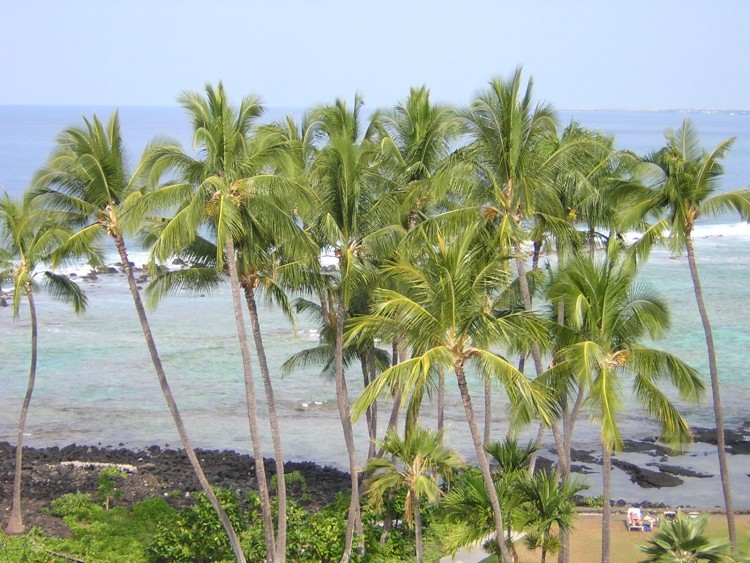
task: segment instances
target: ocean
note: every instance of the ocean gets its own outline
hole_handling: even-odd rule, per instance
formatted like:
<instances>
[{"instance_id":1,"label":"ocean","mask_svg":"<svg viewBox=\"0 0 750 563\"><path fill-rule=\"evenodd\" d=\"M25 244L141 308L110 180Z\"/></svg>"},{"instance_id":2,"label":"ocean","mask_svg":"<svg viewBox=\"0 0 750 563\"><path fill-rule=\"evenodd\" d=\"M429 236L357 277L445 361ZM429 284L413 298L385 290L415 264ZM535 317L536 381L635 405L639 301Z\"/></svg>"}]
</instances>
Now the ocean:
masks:
<instances>
[{"instance_id":1,"label":"ocean","mask_svg":"<svg viewBox=\"0 0 750 563\"><path fill-rule=\"evenodd\" d=\"M29 446L80 444L142 448L152 445L179 447L179 440L155 377L123 275L100 275L96 281L79 280L89 294L89 311L80 316L41 293L37 297L40 351L37 382L26 427L25 443ZM168 298L150 313L150 321L168 375L195 447L251 452L241 369L230 297L226 288L207 295ZM705 296L715 335L723 401L728 428L738 428L750 419L746 412L750 391L747 367L750 362L750 228L734 216L698 225L695 244ZM274 309L262 308L261 321L277 397L286 459L348 468L332 382L322 378L314 367L281 378L279 367L291 353L317 344L316 325L304 317L294 327ZM722 191L750 185L750 112L661 111L657 112L560 111L563 126L574 118L589 127L615 135L617 146L642 154L662 146L665 127L678 128L686 116L694 120L704 146L709 150L726 137L738 137L725 163ZM55 137L65 126L78 125L94 111L105 120L114 108L44 107L5 107L0 107L0 189L19 196L52 150ZM685 258L657 249L641 274L642 281L653 284L671 303L674 325L666 340L657 344L689 362L708 378L705 343ZM613 498L708 506L722 504L715 449L699 442L683 455L670 457L669 463L713 475L705 479L687 478L681 487L642 490L617 468L613 473ZM15 321L10 308L0 308L0 440L13 442L20 406L27 381L30 332L26 308ZM123 136L133 163L153 136L171 136L190 146L190 123L179 107L119 109ZM457 390L450 382L445 430L450 444L470 461L475 457ZM750 459L742 454L730 457L736 507L750 509ZM633 408L621 416L623 434L632 440L656 436L657 430L639 408ZM691 424L708 428L714 424L709 394L700 405L682 406ZM597 452L597 427L583 418L577 427L574 448ZM493 416L494 434L499 440L508 428L502 400L498 392ZM366 460L366 431L363 419L355 425L360 463ZM618 454L619 458L643 466L657 460L642 453ZM348 373L349 392L354 397L363 385L357 368ZM597 465L590 465L590 494L598 494L601 488ZM146 252L131 247L131 258L138 266L146 261ZM474 382L476 412L482 413L481 384ZM266 120L280 119L288 109L269 110ZM273 456L269 432L265 433L264 456ZM435 422L429 406L424 407L427 425ZM380 423L385 426L389 408L382 406Z\"/></svg>"}]
</instances>

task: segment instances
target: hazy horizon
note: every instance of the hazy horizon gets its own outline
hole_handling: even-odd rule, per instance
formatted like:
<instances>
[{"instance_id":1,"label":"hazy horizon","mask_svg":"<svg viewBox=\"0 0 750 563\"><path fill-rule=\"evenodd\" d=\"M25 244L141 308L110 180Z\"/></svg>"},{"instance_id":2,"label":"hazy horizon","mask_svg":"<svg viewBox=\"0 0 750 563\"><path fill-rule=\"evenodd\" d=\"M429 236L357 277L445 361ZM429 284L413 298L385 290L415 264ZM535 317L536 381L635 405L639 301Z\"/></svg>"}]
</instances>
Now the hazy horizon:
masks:
<instances>
[{"instance_id":1,"label":"hazy horizon","mask_svg":"<svg viewBox=\"0 0 750 563\"><path fill-rule=\"evenodd\" d=\"M708 5L702 0L635 0L613 3L583 0L565 2L482 0L459 5L448 0L415 3L387 0L372 5L336 0L281 0L272 3L214 0L209 7L201 0L113 0L109 2L26 0L0 2L0 16L5 24L0 40L0 74L3 78L0 105L140 107L171 107L182 90L200 90L205 84L223 81L232 101L249 92L260 93L266 102L280 108L305 108L362 92L371 107L389 107L406 98L411 87L427 84L435 102L465 104L494 77L509 77L520 65L524 80L534 79L534 99L572 110L657 111L683 108L749 110L750 73L740 54L750 51L750 2L726 0Z\"/></svg>"}]
</instances>

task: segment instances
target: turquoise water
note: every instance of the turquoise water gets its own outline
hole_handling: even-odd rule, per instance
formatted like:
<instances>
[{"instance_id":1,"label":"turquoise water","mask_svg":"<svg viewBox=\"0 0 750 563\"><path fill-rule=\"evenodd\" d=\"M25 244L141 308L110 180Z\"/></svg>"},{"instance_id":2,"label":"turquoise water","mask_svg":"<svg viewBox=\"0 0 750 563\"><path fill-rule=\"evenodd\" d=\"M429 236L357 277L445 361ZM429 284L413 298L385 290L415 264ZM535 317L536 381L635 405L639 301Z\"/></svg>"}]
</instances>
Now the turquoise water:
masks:
<instances>
[{"instance_id":1,"label":"turquoise water","mask_svg":"<svg viewBox=\"0 0 750 563\"><path fill-rule=\"evenodd\" d=\"M96 282L81 281L90 297L89 312L77 318L68 308L40 293L38 300L40 351L38 381L27 425L26 443L31 446L78 444L126 445L135 449L153 444L178 446L178 439L153 372L123 275L100 276ZM241 368L230 301L226 289L210 295L170 298L150 314L153 331L178 402L195 446L250 451ZM700 226L695 243L704 291L716 339L723 400L730 428L745 421L750 389L747 367L750 362L750 290L750 227L735 222ZM277 311L261 310L262 324L277 395L286 457L346 468L346 458L335 401L334 387L311 367L281 380L278 367L293 352L317 344L316 326L301 318L295 331ZM19 192L50 151L55 133L91 111L78 108L5 108L0 108L0 188ZM674 320L668 339L657 344L675 353L707 375L705 345L686 260L658 250L642 272L643 281L654 284L671 302ZM0 308L0 440L12 440L28 371L29 325L25 308L14 322L9 308ZM679 126L684 114L677 112L641 113L583 112L576 115L586 125L617 134L618 144L640 152L659 147L664 126ZM726 165L725 188L750 184L750 118L746 114L692 114L708 147L727 136L740 135ZM173 134L184 141L190 134L179 109L172 108L126 108L121 111L124 135L136 154L154 134ZM449 385L447 432L451 444L472 460L472 448L455 385ZM645 498L679 504L686 494L684 488L643 493L616 470L614 496ZM746 456L735 456L731 461L738 506L750 507L749 464ZM697 444L690 453L672 462L716 474L715 458L710 448ZM692 504L717 505L720 493L718 478L690 482ZM624 434L637 438L655 435L656 429L635 407L623 415ZM692 424L713 426L710 396L700 405L683 406ZM594 449L597 442L596 426L582 422L577 433L577 448ZM507 424L502 399L498 399L493 419L497 437L505 434ZM354 370L348 376L351 395L361 390L360 375ZM360 444L367 443L363 420L355 428ZM265 438L264 454L271 455L270 436ZM478 414L481 406L479 387L475 382ZM136 264L144 262L145 254L133 255ZM632 455L629 459L647 463L651 460ZM383 406L381 420L387 419L389 406ZM591 480L595 494L597 480Z\"/></svg>"}]
</instances>

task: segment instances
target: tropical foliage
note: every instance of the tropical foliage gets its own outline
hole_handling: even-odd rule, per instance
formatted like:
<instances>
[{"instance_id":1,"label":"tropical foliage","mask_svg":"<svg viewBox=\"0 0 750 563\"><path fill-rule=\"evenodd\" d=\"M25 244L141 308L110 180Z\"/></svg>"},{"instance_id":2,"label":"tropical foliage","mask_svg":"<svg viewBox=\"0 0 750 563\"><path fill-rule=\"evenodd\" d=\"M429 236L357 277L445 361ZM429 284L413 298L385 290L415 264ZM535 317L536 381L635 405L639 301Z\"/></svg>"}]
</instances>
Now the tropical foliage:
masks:
<instances>
[{"instance_id":1,"label":"tropical foliage","mask_svg":"<svg viewBox=\"0 0 750 563\"><path fill-rule=\"evenodd\" d=\"M625 405L635 401L661 425L661 440L675 449L690 444L690 429L666 387L675 388L680 401L698 401L705 385L697 372L667 350L653 346L667 335L671 317L665 299L639 282L638 268L654 245L665 239L674 251L686 250L706 338L730 541L736 546L714 346L691 241L698 218L730 210L750 219L750 191L715 193L728 140L706 154L688 120L679 131L667 131L666 146L642 158L614 149L614 139L572 123L561 130L552 105L533 99L533 84L518 69L507 79L494 79L463 109L433 102L426 87L415 88L394 108L365 113L362 96L314 107L298 124L291 116L278 123L260 124L264 109L258 97L248 96L234 106L221 83L179 97L193 125L192 151L166 139L155 139L131 171L128 166L117 112L105 123L94 117L64 131L23 202L0 199L0 283L11 281L13 313L26 298L35 330L34 281L43 278L56 296L71 297L77 310L86 303L79 286L64 275L41 272L41 265L78 257L101 263L100 237L109 237L119 256L160 385L205 496L179 515L153 503L149 523L157 535L146 551L162 560L364 560L415 554L421 562L431 525L447 525L445 551L489 537L502 560L511 561L519 531L543 558L559 549L562 562L574 518L573 498L585 485L570 478L570 448L579 411L599 422L603 462L603 561L609 561L610 456L623 447L620 419ZM286 478L266 479L264 463L255 463L258 497L246 501L224 491L217 497L196 459L165 373L127 251L135 236L143 237L155 267L176 256L188 263L184 270L160 271L146 291L153 306L165 295L229 284L244 378L250 439L255 459L263 459L263 405L256 399L255 361L260 368L278 477L284 475L282 432L274 397L275 375L266 358L256 299L263 295L294 321L295 312L313 313L321 324L319 345L287 360L288 370L320 364L333 381L351 479L350 495L314 515L287 501ZM424 427L426 402L438 390L438 427L443 427L445 382L454 376L478 467L460 470L455 481L448 478L460 463L441 434ZM539 425L537 444L522 447L513 439L493 443L493 407L501 393L509 437L532 422ZM560 459L558 472L534 471L535 453L546 429L552 429ZM678 529L681 521L654 537L652 549L672 550L703 532ZM68 499L57 508L66 518L83 517L69 507L85 506L86 518L109 519L80 500ZM353 425L362 414L367 418L368 444L357 444ZM484 390L484 434L477 423L476 385ZM350 396L349 380L360 364L363 392ZM378 425L378 405L392 404L387 431ZM628 247L620 234L627 229L641 231L641 239ZM34 387L35 346L24 412ZM320 254L334 255L335 268L322 268ZM538 264L544 252L555 254L545 272ZM534 379L524 372L527 357L534 361ZM393 514L402 515L408 526L390 525ZM249 311L254 357L243 313ZM401 409L407 410L402 432L396 423ZM12 508L20 507L20 480ZM23 413L17 449L22 452ZM367 465L357 462L367 450Z\"/></svg>"},{"instance_id":2,"label":"tropical foliage","mask_svg":"<svg viewBox=\"0 0 750 563\"><path fill-rule=\"evenodd\" d=\"M696 563L700 561L715 562L729 561L729 542L711 541L705 534L708 525L709 515L704 514L697 518L689 518L680 513L675 520L663 520L659 528L649 540L646 545L638 546L646 555L646 561L653 562Z\"/></svg>"}]
</instances>

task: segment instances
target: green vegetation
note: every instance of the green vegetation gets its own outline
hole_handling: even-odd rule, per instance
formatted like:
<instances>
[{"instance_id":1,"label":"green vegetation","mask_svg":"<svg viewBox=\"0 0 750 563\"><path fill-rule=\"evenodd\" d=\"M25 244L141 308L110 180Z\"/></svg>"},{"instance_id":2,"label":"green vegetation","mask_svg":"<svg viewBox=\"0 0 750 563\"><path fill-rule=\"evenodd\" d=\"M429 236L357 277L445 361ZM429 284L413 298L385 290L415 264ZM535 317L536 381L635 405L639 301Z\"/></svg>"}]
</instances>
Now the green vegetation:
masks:
<instances>
[{"instance_id":1,"label":"green vegetation","mask_svg":"<svg viewBox=\"0 0 750 563\"><path fill-rule=\"evenodd\" d=\"M709 515L703 515L695 519L688 518L679 512L677 518L672 521L662 521L660 527L649 540L646 544L639 547L647 556L646 561L653 562L676 561L688 563L701 561L716 562L726 561L729 554L729 541L712 542L705 533L708 525Z\"/></svg>"},{"instance_id":2,"label":"green vegetation","mask_svg":"<svg viewBox=\"0 0 750 563\"><path fill-rule=\"evenodd\" d=\"M122 491L118 486L118 480L126 476L125 472L113 467L108 467L101 469L97 477L97 490L100 502L102 502L105 510L109 510L111 501L120 499L122 495Z\"/></svg>"},{"instance_id":3,"label":"green vegetation","mask_svg":"<svg viewBox=\"0 0 750 563\"><path fill-rule=\"evenodd\" d=\"M201 489L193 504L176 511L161 497L129 507L111 506L120 494L118 470L100 471L96 499L70 494L56 500L50 510L69 524L73 539L44 538L38 531L2 541L9 559L44 560L57 556L100 561L376 561L427 560L483 538L507 562L522 548L517 533L544 558L559 549L561 562L571 561L570 533L576 523L572 499L585 485L570 478L570 454L576 420L583 412L600 423L604 494L586 502L602 507L601 561L610 561L610 455L623 446L618 420L630 398L661 425L663 442L677 449L690 443L690 429L668 394L674 387L681 400L697 401L705 385L697 372L667 351L644 344L667 337L671 313L658 292L637 283L638 269L653 245L666 237L674 251L686 250L706 338L730 544L738 550L723 444L723 423L712 339L690 239L698 216L731 210L750 220L750 190L712 196L729 140L707 155L687 119L679 132L667 131L665 148L643 157L615 150L614 139L572 123L561 131L552 105L533 100L532 80L524 85L518 68L509 79L495 79L464 109L431 103L427 87L416 88L391 111L376 111L364 118L362 96L317 106L302 120L259 125L264 108L254 95L233 106L221 83L179 97L192 119L195 154L161 138L150 145L132 170L128 168L117 112L106 122L95 116L63 131L22 202L0 199L0 282L13 284L13 312L24 297L30 305L33 344L28 389L21 411L14 496L7 532L19 534L23 427L36 375L34 264L84 257L101 267L99 237L112 239L122 263L156 376ZM250 438L256 460L263 459L260 402L256 400L253 347L261 373L278 476L284 473L282 440L257 309L258 295L276 303L294 321L294 313L310 313L320 322L320 344L289 359L288 369L317 365L333 380L351 476L351 493L313 513L287 498L287 488L299 502L309 494L299 473L267 481L264 463L256 463L257 497L239 498L232 491L214 491L197 459L166 376L128 256L126 241L138 236L150 249L154 279L146 292L151 305L170 292L203 290L229 281L245 385ZM478 465L450 478L459 461L442 440L445 376L455 377ZM556 472L534 472L535 453L546 430L552 429L560 461ZM67 297L79 311L86 304L78 285L61 275L43 275L55 296ZM511 435L531 423L539 425L537 444L490 443L493 432ZM420 416L432 391L437 391L438 432L421 428ZM493 428L491 409L497 391L508 397L507 428ZM484 390L484 427L481 433L469 380L476 376ZM362 414L367 418L368 443L356 444L352 423ZM358 362L365 390L350 398L347 381ZM387 426L378 423L378 405L387 396L394 404ZM323 251L335 253L337 269L323 269L318 258ZM189 267L172 273L162 265L179 256ZM544 249L555 252L554 267L538 267ZM643 233L629 248L621 235L628 229ZM369 454L364 473L358 466L363 448ZM253 346L243 318L248 307ZM534 363L534 378L524 368L528 359Z\"/></svg>"}]
</instances>

